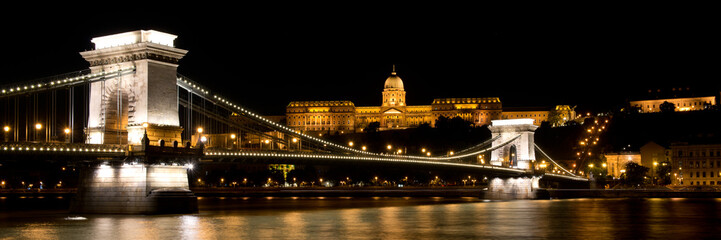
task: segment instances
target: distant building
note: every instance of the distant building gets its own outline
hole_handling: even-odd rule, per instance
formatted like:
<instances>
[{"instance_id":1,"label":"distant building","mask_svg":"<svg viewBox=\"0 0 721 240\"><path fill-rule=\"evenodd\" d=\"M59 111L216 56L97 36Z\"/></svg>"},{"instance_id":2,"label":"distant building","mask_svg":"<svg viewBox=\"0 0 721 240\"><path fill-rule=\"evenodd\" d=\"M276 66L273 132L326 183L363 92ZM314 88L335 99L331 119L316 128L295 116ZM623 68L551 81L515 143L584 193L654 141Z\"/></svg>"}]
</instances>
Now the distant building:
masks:
<instances>
[{"instance_id":1,"label":"distant building","mask_svg":"<svg viewBox=\"0 0 721 240\"><path fill-rule=\"evenodd\" d=\"M665 102L669 103L674 104L674 111L690 111L703 110L709 107L709 106L716 105L716 96L706 96L702 97L692 97L672 98L656 99L644 100L630 101L630 106L639 108L640 113L650 113L661 112L661 105Z\"/></svg>"},{"instance_id":2,"label":"distant building","mask_svg":"<svg viewBox=\"0 0 721 240\"><path fill-rule=\"evenodd\" d=\"M566 121L575 119L575 113L571 107L562 104L553 109L545 109L538 111L516 111L502 116L502 104L499 98L495 97L475 98L435 98L430 105L408 105L406 101L406 94L402 80L397 74L394 67L390 76L385 80L381 106L357 106L351 101L291 101L286 108L286 125L298 131L318 134L329 133L341 133L360 132L372 123L377 121L380 125L378 130L404 129L424 125L435 126L435 120L442 116L449 118L460 117L478 126L491 124L491 120L525 118L534 118L534 125L539 125L544 121L548 121L550 116L559 116L560 121Z\"/></svg>"},{"instance_id":3,"label":"distant building","mask_svg":"<svg viewBox=\"0 0 721 240\"><path fill-rule=\"evenodd\" d=\"M633 162L637 164L641 165L641 155L639 152L629 151L624 151L616 153L608 153L604 154L606 161L608 175L610 175L616 178L620 178L621 174L625 173L626 166L629 162Z\"/></svg>"},{"instance_id":4,"label":"distant building","mask_svg":"<svg viewBox=\"0 0 721 240\"><path fill-rule=\"evenodd\" d=\"M577 117L574 107L566 105L558 105L552 108L539 107L515 108L504 108L502 112L502 119L514 119L527 118L534 119L534 125L540 126L544 122L549 122L553 126L561 126L567 122L576 119Z\"/></svg>"},{"instance_id":5,"label":"distant building","mask_svg":"<svg viewBox=\"0 0 721 240\"><path fill-rule=\"evenodd\" d=\"M703 144L673 143L670 148L672 163L672 184L684 186L699 186L710 185L715 186L721 184L721 144Z\"/></svg>"},{"instance_id":6,"label":"distant building","mask_svg":"<svg viewBox=\"0 0 721 240\"><path fill-rule=\"evenodd\" d=\"M655 142L651 141L644 145L640 148L641 160L641 165L650 169L652 169L646 174L654 180L657 175L655 171L658 167L667 165L668 164L672 164L671 155L671 149L665 146L663 146Z\"/></svg>"}]
</instances>

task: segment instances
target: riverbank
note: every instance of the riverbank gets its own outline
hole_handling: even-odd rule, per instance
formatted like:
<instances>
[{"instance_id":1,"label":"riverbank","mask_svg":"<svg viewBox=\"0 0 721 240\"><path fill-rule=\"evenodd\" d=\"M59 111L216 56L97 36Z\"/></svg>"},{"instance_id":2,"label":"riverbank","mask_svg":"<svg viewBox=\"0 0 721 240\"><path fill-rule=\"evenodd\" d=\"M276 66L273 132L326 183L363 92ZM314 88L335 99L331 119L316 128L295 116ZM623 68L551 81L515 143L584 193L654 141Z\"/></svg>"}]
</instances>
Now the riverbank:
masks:
<instances>
[{"instance_id":1,"label":"riverbank","mask_svg":"<svg viewBox=\"0 0 721 240\"><path fill-rule=\"evenodd\" d=\"M586 189L540 189L537 193L537 199L558 199L581 198L721 198L721 192L715 191L684 191L662 190L654 189L650 190L638 189Z\"/></svg>"},{"instance_id":2,"label":"riverbank","mask_svg":"<svg viewBox=\"0 0 721 240\"><path fill-rule=\"evenodd\" d=\"M467 188L445 187L427 188L407 187L405 188L246 188L224 189L211 188L199 189L192 189L196 196L205 197L314 197L318 196L327 197L430 197L477 197L482 198L485 192L484 188Z\"/></svg>"},{"instance_id":3,"label":"riverbank","mask_svg":"<svg viewBox=\"0 0 721 240\"><path fill-rule=\"evenodd\" d=\"M191 189L196 196L201 197L445 197L449 198L460 197L469 197L486 198L487 194L486 188L478 187L417 187L391 188L377 187L355 188L325 188L321 187L309 188L252 188L197 188ZM536 189L536 199L559 199L582 198L721 198L721 191L692 191L649 189L626 189L622 190L590 189ZM64 189L22 190L9 190L0 191L0 197L62 197L67 198L75 196L76 189Z\"/></svg>"}]
</instances>

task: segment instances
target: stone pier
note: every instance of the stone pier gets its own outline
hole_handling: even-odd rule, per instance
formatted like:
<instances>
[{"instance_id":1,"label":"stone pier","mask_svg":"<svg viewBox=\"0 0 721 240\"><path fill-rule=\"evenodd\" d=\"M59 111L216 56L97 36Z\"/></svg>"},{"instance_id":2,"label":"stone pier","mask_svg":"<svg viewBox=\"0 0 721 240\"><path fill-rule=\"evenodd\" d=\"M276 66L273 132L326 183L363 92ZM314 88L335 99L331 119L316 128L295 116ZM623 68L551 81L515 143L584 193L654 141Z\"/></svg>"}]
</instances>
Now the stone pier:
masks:
<instances>
[{"instance_id":1,"label":"stone pier","mask_svg":"<svg viewBox=\"0 0 721 240\"><path fill-rule=\"evenodd\" d=\"M485 195L485 198L501 200L524 199L537 199L536 192L539 188L539 183L540 177L521 177L517 178L505 178L507 179L495 178L489 182L488 190Z\"/></svg>"},{"instance_id":2,"label":"stone pier","mask_svg":"<svg viewBox=\"0 0 721 240\"><path fill-rule=\"evenodd\" d=\"M103 164L81 169L80 181L76 197L71 204L71 212L77 213L128 214L193 213L198 212L197 198L189 189L187 170L185 166L145 165L147 164L135 164L109 165Z\"/></svg>"}]
</instances>

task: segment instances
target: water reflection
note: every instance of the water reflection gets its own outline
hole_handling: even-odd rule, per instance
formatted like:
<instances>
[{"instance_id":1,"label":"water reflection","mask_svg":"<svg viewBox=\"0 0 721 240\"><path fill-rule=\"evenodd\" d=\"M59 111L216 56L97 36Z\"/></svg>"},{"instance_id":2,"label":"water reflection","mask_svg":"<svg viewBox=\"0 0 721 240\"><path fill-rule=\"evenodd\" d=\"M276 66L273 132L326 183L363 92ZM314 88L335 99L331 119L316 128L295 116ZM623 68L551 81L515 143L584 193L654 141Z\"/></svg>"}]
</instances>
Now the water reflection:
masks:
<instances>
[{"instance_id":1,"label":"water reflection","mask_svg":"<svg viewBox=\"0 0 721 240\"><path fill-rule=\"evenodd\" d=\"M306 233L306 221L303 217L301 213L297 212L291 212L284 215L282 219L284 230L284 236L290 239L308 239L309 237Z\"/></svg>"},{"instance_id":2,"label":"water reflection","mask_svg":"<svg viewBox=\"0 0 721 240\"><path fill-rule=\"evenodd\" d=\"M56 238L57 234L55 230L55 225L42 223L40 224L27 224L24 228L20 230L20 238L27 239L49 239Z\"/></svg>"},{"instance_id":3,"label":"water reflection","mask_svg":"<svg viewBox=\"0 0 721 240\"><path fill-rule=\"evenodd\" d=\"M0 238L33 239L63 238L74 239L359 239L523 239L532 238L551 239L564 238L587 239L647 239L652 238L719 239L716 226L721 220L721 199L593 199L559 200L486 201L477 199L421 198L277 198L204 198L200 200L201 212L197 214L144 216L140 215L89 215L87 221L66 221L67 211L43 210L25 212L0 211ZM0 209L10 209L7 205Z\"/></svg>"}]
</instances>

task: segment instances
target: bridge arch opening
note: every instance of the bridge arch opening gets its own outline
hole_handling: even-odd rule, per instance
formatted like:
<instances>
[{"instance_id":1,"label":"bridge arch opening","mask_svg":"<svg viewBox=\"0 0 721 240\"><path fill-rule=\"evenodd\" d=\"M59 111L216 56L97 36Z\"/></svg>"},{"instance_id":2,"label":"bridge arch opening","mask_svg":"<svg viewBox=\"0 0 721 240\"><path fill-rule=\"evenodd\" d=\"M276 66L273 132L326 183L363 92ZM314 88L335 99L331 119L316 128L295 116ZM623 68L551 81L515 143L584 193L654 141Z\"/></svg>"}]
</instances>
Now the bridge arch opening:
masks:
<instances>
[{"instance_id":1,"label":"bridge arch opening","mask_svg":"<svg viewBox=\"0 0 721 240\"><path fill-rule=\"evenodd\" d=\"M513 167L517 167L518 166L517 155L517 149L515 145L511 145L509 150L509 154L508 158L509 160L509 166Z\"/></svg>"}]
</instances>

